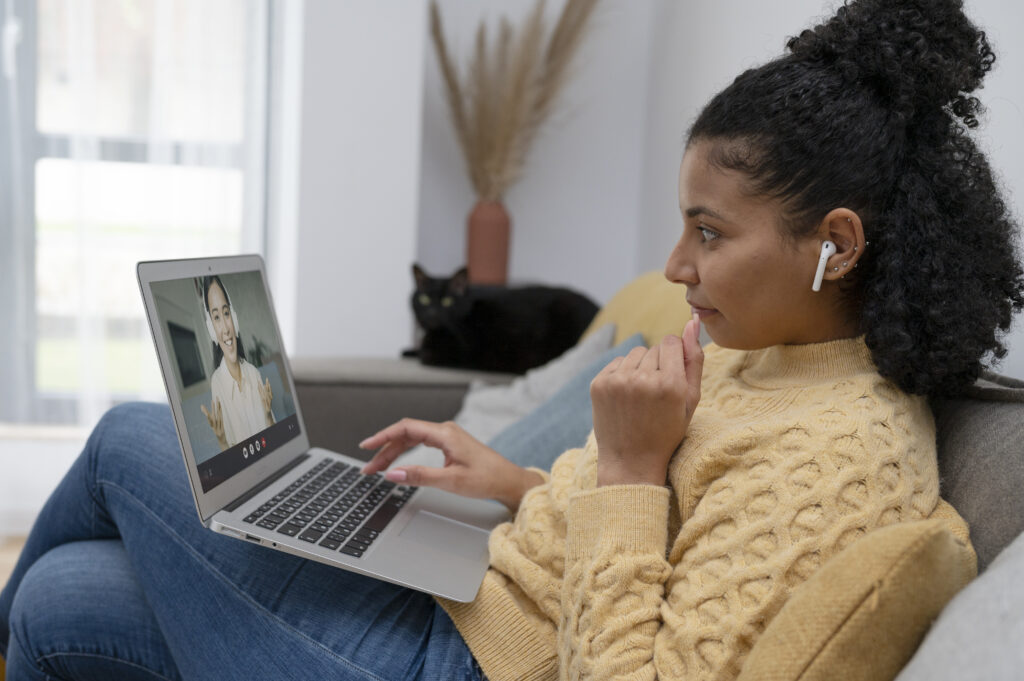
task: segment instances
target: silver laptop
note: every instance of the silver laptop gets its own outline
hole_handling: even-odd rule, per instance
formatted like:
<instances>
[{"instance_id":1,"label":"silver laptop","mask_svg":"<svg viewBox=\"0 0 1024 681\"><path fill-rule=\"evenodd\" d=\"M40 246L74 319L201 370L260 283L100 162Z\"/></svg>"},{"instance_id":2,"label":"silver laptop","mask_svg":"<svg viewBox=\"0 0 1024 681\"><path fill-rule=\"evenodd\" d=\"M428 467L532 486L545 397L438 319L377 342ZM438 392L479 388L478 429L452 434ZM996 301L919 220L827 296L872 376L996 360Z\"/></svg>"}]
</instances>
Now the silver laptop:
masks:
<instances>
[{"instance_id":1,"label":"silver laptop","mask_svg":"<svg viewBox=\"0 0 1024 681\"><path fill-rule=\"evenodd\" d=\"M435 489L406 487L359 473L363 460L310 446L260 256L244 256L138 263L138 278L200 520L207 528L236 538L465 603L474 598L488 566L488 531L507 518L506 508L497 502L469 499Z\"/></svg>"}]
</instances>

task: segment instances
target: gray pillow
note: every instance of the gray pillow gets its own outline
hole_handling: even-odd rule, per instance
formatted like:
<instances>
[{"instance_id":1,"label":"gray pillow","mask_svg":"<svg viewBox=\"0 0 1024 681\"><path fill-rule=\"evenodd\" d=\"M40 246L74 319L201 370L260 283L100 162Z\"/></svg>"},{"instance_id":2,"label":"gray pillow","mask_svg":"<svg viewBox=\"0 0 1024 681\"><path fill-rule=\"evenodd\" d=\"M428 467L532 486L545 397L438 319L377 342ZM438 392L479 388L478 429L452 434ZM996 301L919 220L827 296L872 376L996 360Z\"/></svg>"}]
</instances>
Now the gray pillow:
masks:
<instances>
[{"instance_id":1,"label":"gray pillow","mask_svg":"<svg viewBox=\"0 0 1024 681\"><path fill-rule=\"evenodd\" d=\"M506 428L487 444L512 461L524 467L535 467L549 470L554 460L562 453L571 448L583 446L593 426L592 410L589 390L591 381L613 358L626 355L632 348L644 345L642 334L636 334L617 346L605 352L575 376L550 398L525 417Z\"/></svg>"},{"instance_id":2,"label":"gray pillow","mask_svg":"<svg viewBox=\"0 0 1024 681\"><path fill-rule=\"evenodd\" d=\"M971 539L978 556L979 572L983 571L998 553L1024 530L1024 395L1024 381L988 373L961 397L934 403L938 436L938 450L942 496L964 517L970 527Z\"/></svg>"},{"instance_id":3,"label":"gray pillow","mask_svg":"<svg viewBox=\"0 0 1024 681\"><path fill-rule=\"evenodd\" d=\"M1024 572L1024 535L1020 535L992 562L988 570L965 588L946 606L910 662L895 681L1016 681L1021 678L1024 662L1024 585L1020 577Z\"/></svg>"}]
</instances>

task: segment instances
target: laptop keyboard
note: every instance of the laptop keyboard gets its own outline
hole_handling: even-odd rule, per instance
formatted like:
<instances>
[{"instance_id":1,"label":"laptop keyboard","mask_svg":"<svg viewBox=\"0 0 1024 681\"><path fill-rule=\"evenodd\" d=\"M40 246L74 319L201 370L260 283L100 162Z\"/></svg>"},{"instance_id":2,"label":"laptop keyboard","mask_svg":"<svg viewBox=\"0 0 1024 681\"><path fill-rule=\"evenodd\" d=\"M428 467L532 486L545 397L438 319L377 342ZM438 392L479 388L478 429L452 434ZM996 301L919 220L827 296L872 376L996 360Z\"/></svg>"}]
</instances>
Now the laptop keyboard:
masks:
<instances>
[{"instance_id":1,"label":"laptop keyboard","mask_svg":"<svg viewBox=\"0 0 1024 681\"><path fill-rule=\"evenodd\" d=\"M378 474L363 476L356 467L328 459L324 459L298 479L246 517L243 521L293 537L356 557L361 557L415 491L416 487L395 485Z\"/></svg>"}]
</instances>

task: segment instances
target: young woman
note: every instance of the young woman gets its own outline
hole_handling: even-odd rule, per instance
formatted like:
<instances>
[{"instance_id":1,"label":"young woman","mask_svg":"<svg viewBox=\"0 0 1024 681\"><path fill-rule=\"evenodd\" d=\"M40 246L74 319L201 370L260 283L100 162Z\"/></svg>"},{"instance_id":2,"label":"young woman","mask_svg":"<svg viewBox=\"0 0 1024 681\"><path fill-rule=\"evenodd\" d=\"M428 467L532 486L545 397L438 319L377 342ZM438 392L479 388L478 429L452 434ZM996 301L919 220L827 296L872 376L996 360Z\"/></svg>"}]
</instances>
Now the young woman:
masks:
<instances>
[{"instance_id":1,"label":"young woman","mask_svg":"<svg viewBox=\"0 0 1024 681\"><path fill-rule=\"evenodd\" d=\"M258 370L246 360L237 327L236 316L220 278L215 275L203 278L203 301L207 319L207 324L213 346L215 370L211 380L212 401L209 411L204 404L201 408L217 438L222 451L274 424L275 420L272 409L272 390L268 379L262 381Z\"/></svg>"},{"instance_id":2,"label":"young woman","mask_svg":"<svg viewBox=\"0 0 1024 681\"><path fill-rule=\"evenodd\" d=\"M474 603L451 603L216 535L196 524L166 408L138 405L117 408L104 418L38 520L0 603L0 627L12 681L37 678L211 678L459 679L604 678L716 679L736 677L749 650L795 588L842 547L881 525L930 516L940 502L932 417L925 398L955 393L976 378L985 355L1005 352L998 338L1024 303L1024 275L1013 250L1012 225L985 160L963 129L974 125L978 103L969 96L992 65L992 51L955 0L860 0L791 41L787 55L742 75L709 103L691 128L679 178L683 233L666 266L667 277L686 286L698 318L679 336L612 362L591 385L596 429L585 447L563 454L549 472L519 469L452 425L404 421L368 438L363 446L379 450L365 471L383 471L412 443L427 442L445 450L446 468L394 467L387 477L502 500L516 516L491 534L491 569ZM715 342L702 352L696 340L700 322Z\"/></svg>"}]
</instances>

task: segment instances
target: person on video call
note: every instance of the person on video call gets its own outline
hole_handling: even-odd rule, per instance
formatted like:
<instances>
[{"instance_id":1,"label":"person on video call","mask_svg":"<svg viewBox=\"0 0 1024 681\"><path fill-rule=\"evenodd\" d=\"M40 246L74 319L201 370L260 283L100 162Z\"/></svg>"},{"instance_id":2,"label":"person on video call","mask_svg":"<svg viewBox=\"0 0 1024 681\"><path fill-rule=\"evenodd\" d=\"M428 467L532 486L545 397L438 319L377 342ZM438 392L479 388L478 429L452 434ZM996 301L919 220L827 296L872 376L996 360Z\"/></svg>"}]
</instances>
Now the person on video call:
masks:
<instances>
[{"instance_id":1,"label":"person on video call","mask_svg":"<svg viewBox=\"0 0 1024 681\"><path fill-rule=\"evenodd\" d=\"M262 381L258 370L246 360L241 339L238 335L237 316L219 276L203 277L203 295L207 327L212 341L215 369L211 382L212 400L209 410L204 404L201 408L218 440L221 451L275 423L272 407L272 391L268 378Z\"/></svg>"}]
</instances>

